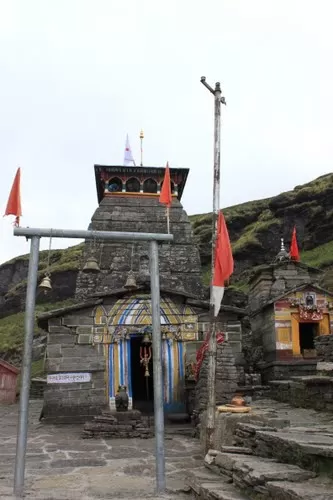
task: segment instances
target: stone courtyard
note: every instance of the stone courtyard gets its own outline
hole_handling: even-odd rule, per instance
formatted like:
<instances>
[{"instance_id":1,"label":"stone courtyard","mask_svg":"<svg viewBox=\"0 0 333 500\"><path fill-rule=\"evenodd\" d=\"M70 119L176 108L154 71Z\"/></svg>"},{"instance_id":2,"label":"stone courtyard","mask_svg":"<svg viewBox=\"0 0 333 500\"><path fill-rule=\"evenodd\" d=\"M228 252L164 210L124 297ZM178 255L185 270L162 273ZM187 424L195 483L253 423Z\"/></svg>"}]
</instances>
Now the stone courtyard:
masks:
<instances>
[{"instance_id":1,"label":"stone courtyard","mask_svg":"<svg viewBox=\"0 0 333 500\"><path fill-rule=\"evenodd\" d=\"M83 424L71 425L52 425L39 422L41 400L31 401L26 470L26 498L40 500L76 500L161 498L183 500L193 498L227 500L241 500L273 498L287 500L333 499L332 463L333 457L333 414L306 409L294 408L286 404L263 398L252 405L252 416L265 414L265 420L275 427L261 427L259 422L240 422L234 434L241 436L239 443L222 446L205 459L199 440L191 437L190 427L166 426L165 438L167 491L165 495L157 497L155 493L154 439L82 439ZM12 500L13 474L15 455L18 405L0 406L0 499ZM326 458L328 467L313 473L312 457ZM260 456L250 451L251 441L255 440L260 449ZM296 456L292 456L293 450L298 450ZM290 461L285 462L290 453ZM306 463L300 463L303 457Z\"/></svg>"},{"instance_id":2,"label":"stone courtyard","mask_svg":"<svg viewBox=\"0 0 333 500\"><path fill-rule=\"evenodd\" d=\"M72 500L118 499L155 498L155 463L153 439L82 439L83 424L58 426L39 422L41 407L41 400L30 401L30 416L28 440L26 472L26 498L40 500ZM202 456L199 449L199 442L183 435L169 434L167 429L165 442L166 456L166 470L168 493L162 498L171 499L183 499L184 479L188 470L202 465ZM0 406L0 500L8 500L14 498L12 493L18 411L18 404L9 406Z\"/></svg>"}]
</instances>

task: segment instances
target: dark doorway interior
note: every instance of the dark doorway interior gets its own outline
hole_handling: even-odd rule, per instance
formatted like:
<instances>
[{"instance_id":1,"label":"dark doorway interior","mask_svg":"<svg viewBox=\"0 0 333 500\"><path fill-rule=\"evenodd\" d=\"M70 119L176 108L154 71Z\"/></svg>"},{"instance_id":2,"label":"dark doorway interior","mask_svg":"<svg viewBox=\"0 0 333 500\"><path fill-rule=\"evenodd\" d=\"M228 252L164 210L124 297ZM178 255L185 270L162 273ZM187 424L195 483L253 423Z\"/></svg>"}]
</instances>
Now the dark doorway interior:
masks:
<instances>
[{"instance_id":1,"label":"dark doorway interior","mask_svg":"<svg viewBox=\"0 0 333 500\"><path fill-rule=\"evenodd\" d=\"M314 342L315 336L316 338L318 328L318 324L316 323L300 323L299 325L300 347L301 352L303 355L304 350L310 350L315 348Z\"/></svg>"},{"instance_id":2,"label":"dark doorway interior","mask_svg":"<svg viewBox=\"0 0 333 500\"><path fill-rule=\"evenodd\" d=\"M144 366L140 362L140 347L143 347L142 340L142 336L131 337L131 376L132 388L133 408L141 411L145 413L153 413L153 357L151 357L149 364L149 370L150 376L146 378Z\"/></svg>"}]
</instances>

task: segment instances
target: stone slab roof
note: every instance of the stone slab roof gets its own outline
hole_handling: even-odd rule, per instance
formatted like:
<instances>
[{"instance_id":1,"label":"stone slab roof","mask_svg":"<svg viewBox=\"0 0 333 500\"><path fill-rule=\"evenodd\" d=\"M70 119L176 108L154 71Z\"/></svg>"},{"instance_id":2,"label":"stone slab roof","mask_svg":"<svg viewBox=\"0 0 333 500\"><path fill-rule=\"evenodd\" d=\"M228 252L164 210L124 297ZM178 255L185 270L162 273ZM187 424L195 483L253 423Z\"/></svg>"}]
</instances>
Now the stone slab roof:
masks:
<instances>
[{"instance_id":1,"label":"stone slab roof","mask_svg":"<svg viewBox=\"0 0 333 500\"><path fill-rule=\"evenodd\" d=\"M49 319L56 317L62 316L71 312L77 311L102 304L107 297L120 297L134 292L133 291L123 288L122 289L114 290L110 292L100 293L92 297L88 300L82 301L72 305L57 309L42 313L37 316L37 324L42 328L47 328L47 323ZM194 296L184 291L184 292L167 289L161 287L160 292L162 294L178 296L185 298L184 302L190 306L205 310L209 310L209 301L201 300ZM241 316L245 316L247 313L245 309L226 305L221 305L221 311L229 312ZM150 287L143 285L135 288L135 293L139 291L150 291Z\"/></svg>"}]
</instances>

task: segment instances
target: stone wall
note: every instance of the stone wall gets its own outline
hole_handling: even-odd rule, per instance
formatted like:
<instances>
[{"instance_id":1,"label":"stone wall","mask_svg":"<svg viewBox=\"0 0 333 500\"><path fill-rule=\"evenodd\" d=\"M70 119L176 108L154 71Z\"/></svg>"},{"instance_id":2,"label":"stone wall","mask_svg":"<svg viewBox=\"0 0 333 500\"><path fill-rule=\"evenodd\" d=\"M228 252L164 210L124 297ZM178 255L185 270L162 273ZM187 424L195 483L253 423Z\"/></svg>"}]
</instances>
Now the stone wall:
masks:
<instances>
[{"instance_id":1,"label":"stone wall","mask_svg":"<svg viewBox=\"0 0 333 500\"><path fill-rule=\"evenodd\" d=\"M66 373L91 373L91 381L82 383L62 383L55 384L48 383L45 388L44 397L43 415L48 420L65 421L84 421L88 418L101 412L106 406L106 398L104 374L105 370L105 359L102 345L91 345L91 337L94 322L93 307L61 318L54 318L49 320L49 326L46 367L47 374Z\"/></svg>"},{"instance_id":2,"label":"stone wall","mask_svg":"<svg viewBox=\"0 0 333 500\"><path fill-rule=\"evenodd\" d=\"M238 383L238 375L231 346L228 342L217 345L216 375L216 404L228 404L237 391ZM196 385L195 404L196 411L200 412L206 409L208 400L207 389L208 365L208 354L207 351L202 363L198 380Z\"/></svg>"},{"instance_id":3,"label":"stone wall","mask_svg":"<svg viewBox=\"0 0 333 500\"><path fill-rule=\"evenodd\" d=\"M126 282L127 274L133 262L133 270L137 283L150 280L149 269L149 243L145 242L129 243L105 241L106 242L85 242L84 259L92 253L100 264L101 272L95 275L79 272L76 290L76 296L81 299L94 293L107 292L122 288ZM201 279L201 268L198 248L194 243L191 224L185 211L178 200L174 200L170 212L170 230L174 237L172 244L159 244L159 256L160 286L165 288L188 292L200 298L204 295ZM103 199L94 214L89 228L93 230L162 233L167 233L165 209L159 202L157 198L141 197L116 197L108 196Z\"/></svg>"},{"instance_id":4,"label":"stone wall","mask_svg":"<svg viewBox=\"0 0 333 500\"><path fill-rule=\"evenodd\" d=\"M301 357L299 360L283 361L275 361L268 363L259 363L258 367L261 373L263 382L266 384L274 380L290 380L291 377L298 376L311 376L316 375L317 371L316 368L317 364L317 360L303 360Z\"/></svg>"},{"instance_id":5,"label":"stone wall","mask_svg":"<svg viewBox=\"0 0 333 500\"><path fill-rule=\"evenodd\" d=\"M315 341L315 347L317 354L318 359L322 361L331 362L333 362L333 334L329 335L322 335L316 338Z\"/></svg>"},{"instance_id":6,"label":"stone wall","mask_svg":"<svg viewBox=\"0 0 333 500\"><path fill-rule=\"evenodd\" d=\"M294 377L293 380L288 380L274 381L270 382L271 389L270 396L274 399L278 401L284 402L296 407L306 408L333 412L333 378L325 376L307 376L303 377Z\"/></svg>"},{"instance_id":7,"label":"stone wall","mask_svg":"<svg viewBox=\"0 0 333 500\"><path fill-rule=\"evenodd\" d=\"M276 338L275 327L274 306L268 306L259 313L250 317L252 332L252 353L250 356L250 360L252 357L252 365L255 366L262 360L269 361L275 360L276 352Z\"/></svg>"}]
</instances>

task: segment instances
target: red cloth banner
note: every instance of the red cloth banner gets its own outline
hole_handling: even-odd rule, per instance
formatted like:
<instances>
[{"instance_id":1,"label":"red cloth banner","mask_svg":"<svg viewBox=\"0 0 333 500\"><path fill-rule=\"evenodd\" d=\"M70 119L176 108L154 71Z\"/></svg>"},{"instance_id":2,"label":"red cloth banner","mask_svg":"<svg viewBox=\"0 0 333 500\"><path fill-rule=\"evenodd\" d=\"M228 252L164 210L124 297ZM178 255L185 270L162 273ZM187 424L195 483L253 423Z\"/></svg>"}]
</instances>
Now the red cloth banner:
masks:
<instances>
[{"instance_id":1,"label":"red cloth banner","mask_svg":"<svg viewBox=\"0 0 333 500\"><path fill-rule=\"evenodd\" d=\"M208 350L210 333L208 333L204 342L200 348L197 352L196 357L196 363L194 373L194 378L197 383L198 380L200 371L203 360L205 355ZM219 332L218 334L217 332L216 338L217 344L221 344L223 343L225 339L225 335L223 332Z\"/></svg>"}]
</instances>

